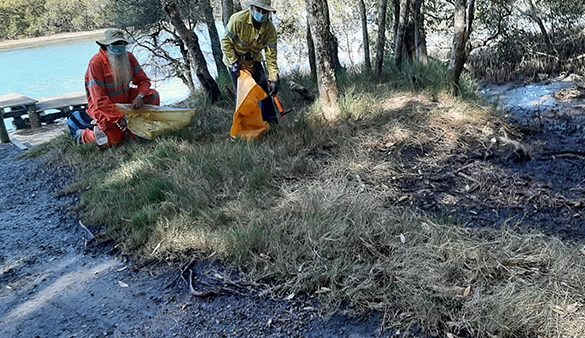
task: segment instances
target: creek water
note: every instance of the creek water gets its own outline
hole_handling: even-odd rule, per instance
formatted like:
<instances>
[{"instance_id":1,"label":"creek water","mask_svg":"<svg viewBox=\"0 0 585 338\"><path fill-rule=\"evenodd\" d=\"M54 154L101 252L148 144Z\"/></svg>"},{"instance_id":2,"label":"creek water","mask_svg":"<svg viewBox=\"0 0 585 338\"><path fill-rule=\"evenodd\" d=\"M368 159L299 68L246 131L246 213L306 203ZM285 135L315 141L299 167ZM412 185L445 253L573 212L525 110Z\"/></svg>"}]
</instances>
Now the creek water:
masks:
<instances>
[{"instance_id":1,"label":"creek water","mask_svg":"<svg viewBox=\"0 0 585 338\"><path fill-rule=\"evenodd\" d=\"M555 98L555 94L573 90L579 81L570 81L559 79L555 79L532 84L518 84L490 85L483 88L482 93L488 101L495 105L499 111L506 115L512 124L532 130L541 130L551 132L558 135L572 136L585 134L585 99L577 98L562 100Z\"/></svg>"},{"instance_id":2,"label":"creek water","mask_svg":"<svg viewBox=\"0 0 585 338\"><path fill-rule=\"evenodd\" d=\"M553 95L560 90L569 88L574 84L570 82L554 82L539 83L524 85L513 84L495 85L490 85L483 88L482 93L489 101L506 111L511 112L532 112L548 110L552 109L558 106L559 102L555 99Z\"/></svg>"}]
</instances>

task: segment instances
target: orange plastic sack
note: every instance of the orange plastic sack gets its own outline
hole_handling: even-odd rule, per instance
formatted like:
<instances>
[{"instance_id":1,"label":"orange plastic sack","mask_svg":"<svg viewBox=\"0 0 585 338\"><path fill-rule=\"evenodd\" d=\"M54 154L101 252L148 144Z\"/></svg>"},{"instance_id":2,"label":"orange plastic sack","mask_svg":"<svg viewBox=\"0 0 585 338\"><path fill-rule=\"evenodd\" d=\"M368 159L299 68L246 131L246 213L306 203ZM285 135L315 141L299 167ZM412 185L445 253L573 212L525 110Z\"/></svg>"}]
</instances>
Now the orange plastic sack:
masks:
<instances>
[{"instance_id":1,"label":"orange plastic sack","mask_svg":"<svg viewBox=\"0 0 585 338\"><path fill-rule=\"evenodd\" d=\"M269 124L263 120L259 102L268 96L264 90L257 84L248 71L242 70L238 79L237 92L237 102L230 134L231 138L242 138L249 141L257 139L269 129Z\"/></svg>"}]
</instances>

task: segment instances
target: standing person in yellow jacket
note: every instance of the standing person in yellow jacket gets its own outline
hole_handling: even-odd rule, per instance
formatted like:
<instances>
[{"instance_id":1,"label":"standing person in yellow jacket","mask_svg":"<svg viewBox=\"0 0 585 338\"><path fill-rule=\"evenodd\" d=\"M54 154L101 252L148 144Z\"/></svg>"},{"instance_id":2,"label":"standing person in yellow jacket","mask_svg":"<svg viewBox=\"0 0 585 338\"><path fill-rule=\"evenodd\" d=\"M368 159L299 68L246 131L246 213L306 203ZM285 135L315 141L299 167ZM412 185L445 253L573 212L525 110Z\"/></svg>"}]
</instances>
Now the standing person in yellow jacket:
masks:
<instances>
[{"instance_id":1,"label":"standing person in yellow jacket","mask_svg":"<svg viewBox=\"0 0 585 338\"><path fill-rule=\"evenodd\" d=\"M277 38L276 29L269 16L276 11L271 5L271 0L252 0L249 9L234 13L230 18L226 28L226 33L222 40L222 49L224 56L224 62L230 71L237 93L237 80L240 74L240 70L249 70L258 85L271 96L277 95L279 87L279 71L277 63ZM277 123L278 119L272 99L269 97L260 102L263 118L270 123ZM268 77L262 64L263 58L262 51L264 51L268 73Z\"/></svg>"}]
</instances>

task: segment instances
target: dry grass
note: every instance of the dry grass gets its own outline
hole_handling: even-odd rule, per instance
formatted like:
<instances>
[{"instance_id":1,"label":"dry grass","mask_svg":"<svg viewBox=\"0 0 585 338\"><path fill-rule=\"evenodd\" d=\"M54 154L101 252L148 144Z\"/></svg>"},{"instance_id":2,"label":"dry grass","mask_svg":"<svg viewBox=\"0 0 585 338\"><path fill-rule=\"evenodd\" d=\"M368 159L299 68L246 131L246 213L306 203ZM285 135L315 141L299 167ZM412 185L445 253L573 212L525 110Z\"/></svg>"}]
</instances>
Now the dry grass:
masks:
<instances>
[{"instance_id":1,"label":"dry grass","mask_svg":"<svg viewBox=\"0 0 585 338\"><path fill-rule=\"evenodd\" d=\"M239 254L236 261L247 266L253 261L253 276L271 280L286 281L287 291L321 293L321 299L334 308L346 302L360 309L375 309L386 313L387 324L405 326L420 322L425 328L442 336L448 333L478 336L533 337L538 335L578 337L585 334L585 315L579 309L583 301L585 256L576 249L557 240L537 235L520 235L511 231L469 230L420 216L407 210L384 207L384 196L370 191L362 191L341 180L314 182L303 187L283 187L283 197L271 213L255 215L257 220L237 229L231 241L235 252L249 251L249 255ZM554 311L556 306L568 313L561 315Z\"/></svg>"},{"instance_id":2,"label":"dry grass","mask_svg":"<svg viewBox=\"0 0 585 338\"><path fill-rule=\"evenodd\" d=\"M327 126L300 111L258 143L230 142L227 137L230 119L229 110L217 108L203 110L192 128L147 144L134 144L106 151L74 146L63 139L54 161L67 162L80 167L80 179L71 189L83 191L81 208L86 225L107 225L109 236L116 239L125 250L139 257L171 261L211 255L240 268L251 278L280 285L279 294L318 294L329 311L347 307L359 312L375 310L385 313L386 325L403 328L416 323L443 337L448 333L485 337L585 336L585 316L581 306L585 292L585 256L575 246L538 234L518 234L511 230L471 230L439 217L423 215L413 209L396 207L392 201L400 198L393 180L444 161L456 154L481 146L501 127L489 111L477 103L450 99L435 88L412 91L394 90L396 83L375 85L364 83L346 87L342 106L347 119L338 125Z\"/></svg>"}]
</instances>

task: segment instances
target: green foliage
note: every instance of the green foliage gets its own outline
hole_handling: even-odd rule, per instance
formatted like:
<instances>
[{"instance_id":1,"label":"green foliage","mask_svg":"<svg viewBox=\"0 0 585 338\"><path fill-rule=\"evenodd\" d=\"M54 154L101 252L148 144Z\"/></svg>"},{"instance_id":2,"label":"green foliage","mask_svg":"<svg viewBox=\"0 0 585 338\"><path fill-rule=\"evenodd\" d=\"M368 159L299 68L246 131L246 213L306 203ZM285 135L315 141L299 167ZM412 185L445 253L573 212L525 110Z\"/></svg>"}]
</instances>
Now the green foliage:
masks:
<instances>
[{"instance_id":1,"label":"green foliage","mask_svg":"<svg viewBox=\"0 0 585 338\"><path fill-rule=\"evenodd\" d=\"M0 4L0 39L14 39L47 35L57 33L90 30L100 28L106 26L106 18L99 2L88 0L42 0L38 1L28 0L3 0Z\"/></svg>"},{"instance_id":2,"label":"green foliage","mask_svg":"<svg viewBox=\"0 0 585 338\"><path fill-rule=\"evenodd\" d=\"M167 20L162 9L162 2L158 0L121 1L106 0L105 3L107 12L110 14L111 20L116 27L124 28L133 27L134 29L147 31L153 26L157 25L161 22Z\"/></svg>"}]
</instances>

